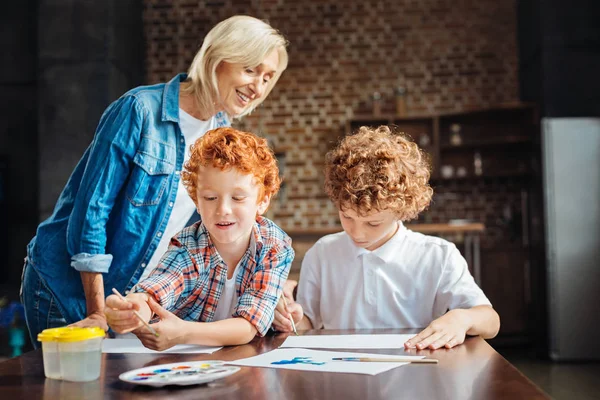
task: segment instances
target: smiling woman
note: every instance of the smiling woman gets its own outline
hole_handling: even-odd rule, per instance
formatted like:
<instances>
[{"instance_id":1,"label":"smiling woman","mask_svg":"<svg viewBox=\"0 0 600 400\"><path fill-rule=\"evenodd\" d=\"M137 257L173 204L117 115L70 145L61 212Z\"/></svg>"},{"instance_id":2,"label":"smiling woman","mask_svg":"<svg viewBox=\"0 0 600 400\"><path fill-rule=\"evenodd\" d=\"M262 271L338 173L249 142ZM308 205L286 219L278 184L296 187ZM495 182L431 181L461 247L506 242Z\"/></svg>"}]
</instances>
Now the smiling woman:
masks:
<instances>
[{"instance_id":1,"label":"smiling woman","mask_svg":"<svg viewBox=\"0 0 600 400\"><path fill-rule=\"evenodd\" d=\"M182 166L190 157L189 146L211 129L230 125L230 119L243 117L264 101L287 66L287 41L278 31L265 22L249 16L234 16L217 24L206 36L187 73L178 74L170 82L132 89L110 105L102 116L93 140L69 179L50 217L39 225L35 236L28 246L22 285L22 301L25 306L27 324L35 346L38 333L44 329L69 324L107 328L103 311L105 294L114 288L125 294L142 278L150 274L167 248L171 237L196 220L194 203L187 195L181 179Z\"/></svg>"},{"instance_id":2,"label":"smiling woman","mask_svg":"<svg viewBox=\"0 0 600 400\"><path fill-rule=\"evenodd\" d=\"M250 105L258 99L262 99L267 91L272 86L271 82L276 75L279 62L279 54L277 50L273 50L261 63L253 68L238 63L234 64L225 62L221 63L217 69L217 79L219 83L219 104L229 115L241 115L248 109Z\"/></svg>"},{"instance_id":3,"label":"smiling woman","mask_svg":"<svg viewBox=\"0 0 600 400\"><path fill-rule=\"evenodd\" d=\"M182 86L182 93L186 98L186 102L192 101L194 106L192 112L197 112L196 116L202 120L220 110L224 110L234 117L241 117L253 111L268 95L283 72L287 68L288 58L286 48L287 42L280 33L262 21L246 16L234 16L220 23L208 33L202 47L196 55L188 71L189 79ZM243 104L232 109L226 107L233 105L229 102L237 96ZM190 100L187 95L192 95Z\"/></svg>"}]
</instances>

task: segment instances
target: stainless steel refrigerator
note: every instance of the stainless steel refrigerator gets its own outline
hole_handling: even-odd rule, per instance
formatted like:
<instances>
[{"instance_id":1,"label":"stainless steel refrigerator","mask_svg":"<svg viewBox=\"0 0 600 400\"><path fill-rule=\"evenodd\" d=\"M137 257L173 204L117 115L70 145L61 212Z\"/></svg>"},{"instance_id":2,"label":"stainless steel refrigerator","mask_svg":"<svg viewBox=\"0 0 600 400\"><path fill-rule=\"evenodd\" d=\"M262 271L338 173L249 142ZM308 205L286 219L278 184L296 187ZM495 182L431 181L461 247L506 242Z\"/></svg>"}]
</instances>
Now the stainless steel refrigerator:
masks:
<instances>
[{"instance_id":1,"label":"stainless steel refrigerator","mask_svg":"<svg viewBox=\"0 0 600 400\"><path fill-rule=\"evenodd\" d=\"M600 359L600 341L598 337L600 330L600 118L545 118L542 122L542 137L545 213L546 221L546 246L547 284L549 321L550 357L555 360L573 360Z\"/></svg>"}]
</instances>

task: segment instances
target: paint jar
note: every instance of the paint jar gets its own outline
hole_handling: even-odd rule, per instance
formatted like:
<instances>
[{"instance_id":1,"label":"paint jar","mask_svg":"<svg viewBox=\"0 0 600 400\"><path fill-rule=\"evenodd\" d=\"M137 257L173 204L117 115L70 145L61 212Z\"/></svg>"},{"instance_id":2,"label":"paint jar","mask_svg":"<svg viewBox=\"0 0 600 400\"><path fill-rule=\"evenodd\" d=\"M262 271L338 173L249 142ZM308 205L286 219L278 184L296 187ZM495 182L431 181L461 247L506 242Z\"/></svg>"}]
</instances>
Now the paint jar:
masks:
<instances>
[{"instance_id":1,"label":"paint jar","mask_svg":"<svg viewBox=\"0 0 600 400\"><path fill-rule=\"evenodd\" d=\"M95 327L93 328L77 328L67 332L61 333L57 338L60 368L61 376L63 380L79 382L93 381L99 378L101 369L102 349L102 341L105 336L105 332L101 328Z\"/></svg>"},{"instance_id":2,"label":"paint jar","mask_svg":"<svg viewBox=\"0 0 600 400\"><path fill-rule=\"evenodd\" d=\"M460 134L461 130L461 125L459 124L452 124L450 127L451 132L450 137L450 144L454 146L460 146L462 143L462 138Z\"/></svg>"},{"instance_id":3,"label":"paint jar","mask_svg":"<svg viewBox=\"0 0 600 400\"><path fill-rule=\"evenodd\" d=\"M58 349L58 343L57 338L61 333L72 328L62 327L64 328L52 328L43 330L42 332L38 334L37 338L42 344L43 359L44 371L46 378L55 379L61 379L60 364Z\"/></svg>"}]
</instances>

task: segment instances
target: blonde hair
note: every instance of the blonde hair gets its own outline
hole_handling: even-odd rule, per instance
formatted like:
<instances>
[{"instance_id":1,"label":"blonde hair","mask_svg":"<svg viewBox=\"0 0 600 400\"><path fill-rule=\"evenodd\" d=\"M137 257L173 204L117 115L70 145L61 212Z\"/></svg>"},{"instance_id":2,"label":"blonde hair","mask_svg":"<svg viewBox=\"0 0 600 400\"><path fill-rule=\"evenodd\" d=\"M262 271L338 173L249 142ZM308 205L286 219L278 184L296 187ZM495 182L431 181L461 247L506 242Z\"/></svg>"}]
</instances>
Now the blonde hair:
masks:
<instances>
[{"instance_id":1,"label":"blonde hair","mask_svg":"<svg viewBox=\"0 0 600 400\"><path fill-rule=\"evenodd\" d=\"M327 153L325 171L325 189L328 196L340 210L351 209L362 215L366 215L373 211L391 210L401 222L413 219L429 205L434 191L429 184L431 166L425 153L405 134L392 132L388 126L382 126L375 128L362 126L355 134L347 136L334 149Z\"/></svg>"},{"instance_id":2,"label":"blonde hair","mask_svg":"<svg viewBox=\"0 0 600 400\"><path fill-rule=\"evenodd\" d=\"M193 95L196 99L198 106L203 112L208 111L212 116L215 112L215 102L219 96L218 85L216 71L221 62L239 63L249 67L257 67L273 50L277 49L279 57L279 64L275 75L270 80L264 96L251 102L248 108L240 115L230 117L241 117L251 112L264 101L288 65L288 57L286 47L288 43L282 34L265 22L250 16L237 15L222 21L212 28L206 36L200 49L194 58L189 68L187 84L183 87L182 92Z\"/></svg>"}]
</instances>

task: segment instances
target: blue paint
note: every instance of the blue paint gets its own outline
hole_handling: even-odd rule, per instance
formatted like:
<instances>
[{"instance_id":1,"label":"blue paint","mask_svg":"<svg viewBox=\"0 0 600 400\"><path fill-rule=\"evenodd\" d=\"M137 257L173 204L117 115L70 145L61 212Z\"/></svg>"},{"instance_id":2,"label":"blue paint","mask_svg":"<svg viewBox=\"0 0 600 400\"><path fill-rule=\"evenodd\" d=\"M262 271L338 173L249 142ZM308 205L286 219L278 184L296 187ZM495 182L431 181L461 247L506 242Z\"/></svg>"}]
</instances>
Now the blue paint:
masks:
<instances>
[{"instance_id":1,"label":"blue paint","mask_svg":"<svg viewBox=\"0 0 600 400\"><path fill-rule=\"evenodd\" d=\"M303 364L318 365L323 365L326 363L324 362L317 362L312 360L311 357L296 357L291 360L282 360L273 362L270 364L281 365Z\"/></svg>"}]
</instances>

